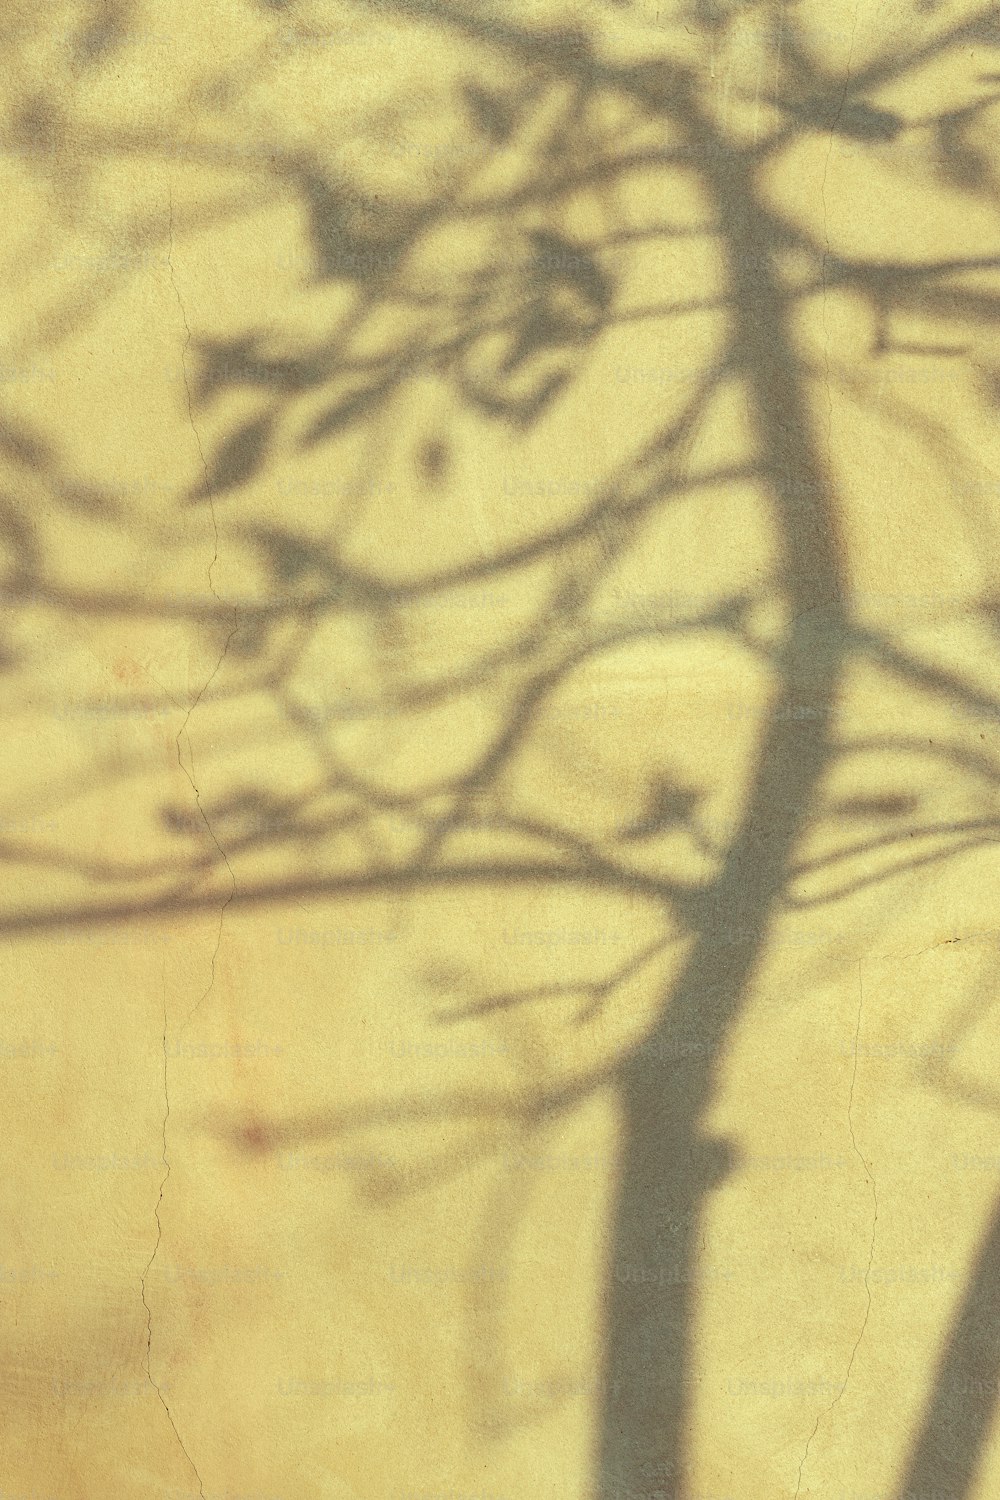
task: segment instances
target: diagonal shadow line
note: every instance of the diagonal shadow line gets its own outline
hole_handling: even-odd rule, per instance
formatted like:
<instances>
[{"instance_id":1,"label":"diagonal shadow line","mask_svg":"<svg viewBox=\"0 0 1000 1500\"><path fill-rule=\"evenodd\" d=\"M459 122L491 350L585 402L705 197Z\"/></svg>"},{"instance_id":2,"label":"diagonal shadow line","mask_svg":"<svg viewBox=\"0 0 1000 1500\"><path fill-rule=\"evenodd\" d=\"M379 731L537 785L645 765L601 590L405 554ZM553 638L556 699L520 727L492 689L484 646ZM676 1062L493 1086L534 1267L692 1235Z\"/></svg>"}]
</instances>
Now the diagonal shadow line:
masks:
<instances>
[{"instance_id":1,"label":"diagonal shadow line","mask_svg":"<svg viewBox=\"0 0 1000 1500\"><path fill-rule=\"evenodd\" d=\"M1000 1203L998 1199L938 1366L934 1384L903 1479L897 1491L897 1500L934 1495L948 1496L950 1500L965 1500L973 1491L1000 1398Z\"/></svg>"},{"instance_id":2,"label":"diagonal shadow line","mask_svg":"<svg viewBox=\"0 0 1000 1500\"><path fill-rule=\"evenodd\" d=\"M989 719L1000 719L1000 697L961 677L950 669L917 659L900 645L870 628L855 626L852 630L852 642L857 651L870 657L889 673L955 705L960 705L972 714L980 714Z\"/></svg>"},{"instance_id":3,"label":"diagonal shadow line","mask_svg":"<svg viewBox=\"0 0 1000 1500\"><path fill-rule=\"evenodd\" d=\"M346 875L316 875L241 887L233 901L233 909L266 905L276 906L309 897L331 899L390 894L408 890L456 887L480 884L502 887L558 885L641 895L658 902L674 901L681 910L698 905L696 889L638 870L623 871L606 864L539 862L472 862L449 865L405 865ZM197 887L95 903L17 910L0 915L0 937L199 915L209 907L217 892Z\"/></svg>"}]
</instances>

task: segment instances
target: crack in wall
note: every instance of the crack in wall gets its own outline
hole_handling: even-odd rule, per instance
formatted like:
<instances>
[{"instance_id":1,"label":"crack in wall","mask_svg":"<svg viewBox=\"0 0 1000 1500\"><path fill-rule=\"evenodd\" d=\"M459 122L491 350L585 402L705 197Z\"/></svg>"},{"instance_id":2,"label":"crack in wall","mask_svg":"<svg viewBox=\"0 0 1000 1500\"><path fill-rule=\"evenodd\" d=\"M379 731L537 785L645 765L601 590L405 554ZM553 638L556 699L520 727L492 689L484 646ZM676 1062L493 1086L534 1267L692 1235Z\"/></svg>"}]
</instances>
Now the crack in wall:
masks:
<instances>
[{"instance_id":1,"label":"crack in wall","mask_svg":"<svg viewBox=\"0 0 1000 1500\"><path fill-rule=\"evenodd\" d=\"M160 1211L171 1170L167 1147L167 1132L170 1113L167 1040L168 1026L165 976L164 972L162 1042L164 1109L162 1124L162 1160L164 1169L154 1210L156 1236L152 1251L140 1278L140 1294L146 1317L147 1340L144 1369L180 1448L197 1482L200 1496L205 1500L205 1491L199 1471L186 1447L166 1398L152 1371L152 1311L147 1294L147 1282L162 1241L162 1221ZM218 933L212 955L208 986L190 1011L181 1029L187 1026L214 986L217 960L222 940L225 914L237 891L235 874L202 806L200 791L195 779L194 755L189 730L191 717L222 666L239 626L239 606L233 605L233 627L227 635L218 662L190 705L176 737L177 762L191 784L199 814L229 873L231 889L220 911ZM207 475L207 464L193 414L193 403L187 369L187 353L193 336L176 278L173 260L173 203L171 194L169 201L168 245L167 258L170 278L185 330L185 339L181 354L181 364L189 419L203 468ZM218 560L219 536L214 504L210 504L214 538L214 552L208 567L208 581L211 592L220 603L224 603L215 586L213 572ZM189 766L185 764L182 743L186 736Z\"/></svg>"},{"instance_id":2,"label":"crack in wall","mask_svg":"<svg viewBox=\"0 0 1000 1500\"><path fill-rule=\"evenodd\" d=\"M943 946L948 946L966 942L1000 937L1000 928L992 928L973 932L939 940L918 950L899 954L893 953L876 955L879 959L899 962L922 956Z\"/></svg>"},{"instance_id":3,"label":"crack in wall","mask_svg":"<svg viewBox=\"0 0 1000 1500\"><path fill-rule=\"evenodd\" d=\"M859 1048L863 1009L863 983L862 960L858 960L859 998L854 1050L854 1061L847 1110L848 1125L853 1149L861 1163L871 1188L873 1204L872 1232L867 1265L864 1276L864 1285L867 1301L862 1325L852 1350L842 1385L832 1401L818 1416L806 1443L799 1466L794 1499L799 1500L804 1469L813 1442L823 1421L841 1401L846 1391L859 1349L869 1322L872 1305L870 1278L875 1251L878 1217L878 1205L875 1178L857 1142L853 1119L853 1104L858 1070Z\"/></svg>"},{"instance_id":4,"label":"crack in wall","mask_svg":"<svg viewBox=\"0 0 1000 1500\"><path fill-rule=\"evenodd\" d=\"M229 874L231 889L220 911L218 934L212 955L209 981L207 987L193 1006L181 1028L182 1033L210 994L215 984L217 959L221 948L226 910L237 894L236 878L227 855L202 806L200 790L195 779L195 762L189 727L192 716L225 662L231 643L239 629L239 606L233 603L233 625L226 638L217 663L189 706L176 738L178 764L192 786L198 812ZM185 332L185 338L181 353L181 365L189 419L206 480L208 476L208 466L193 414L193 403L187 367L187 355L192 339L192 332L176 276L173 261L173 201L171 192L169 200L168 239L167 260L171 282L180 312ZM226 602L216 589L213 576L219 553L219 535L214 500L208 495L214 538L214 552L207 571L210 590L221 605ZM185 738L189 765L185 764L182 747Z\"/></svg>"},{"instance_id":5,"label":"crack in wall","mask_svg":"<svg viewBox=\"0 0 1000 1500\"><path fill-rule=\"evenodd\" d=\"M154 1213L156 1224L156 1237L152 1251L140 1278L141 1299L146 1315L147 1330L145 1372L163 1409L180 1448L196 1479L202 1500L206 1498L200 1474L184 1443L162 1389L152 1373L152 1311L147 1295L147 1281L162 1242L162 1224L160 1213L165 1187L171 1171L167 1150L167 1126L170 1114L167 1038L168 1026L164 962L163 997L163 1022L162 1041L164 1112L162 1123L162 1159L164 1174L160 1182Z\"/></svg>"}]
</instances>

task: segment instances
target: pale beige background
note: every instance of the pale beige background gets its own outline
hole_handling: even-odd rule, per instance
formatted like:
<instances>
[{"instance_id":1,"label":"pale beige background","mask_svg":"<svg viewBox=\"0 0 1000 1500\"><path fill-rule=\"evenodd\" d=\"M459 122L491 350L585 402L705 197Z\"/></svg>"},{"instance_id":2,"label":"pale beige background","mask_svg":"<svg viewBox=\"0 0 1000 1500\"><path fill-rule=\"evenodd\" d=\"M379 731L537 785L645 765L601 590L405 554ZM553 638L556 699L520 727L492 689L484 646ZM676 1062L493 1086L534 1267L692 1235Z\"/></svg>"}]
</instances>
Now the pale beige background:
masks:
<instances>
[{"instance_id":1,"label":"pale beige background","mask_svg":"<svg viewBox=\"0 0 1000 1500\"><path fill-rule=\"evenodd\" d=\"M598 1474L608 1287L677 1268L624 1265L612 1250L625 1060L655 1053L713 891L745 829L796 622L813 613L817 660L836 636L844 653L834 694L798 703L806 756L830 728L716 1066L700 1128L728 1146L730 1167L699 1205L680 1476L648 1475L628 1500L897 1499L997 1191L997 834L1000 556L998 14L954 4L508 4L496 13L444 3L7 2L2 16L0 428L3 676L0 1363L0 1496L306 1500L611 1500ZM946 1500L986 1500L1000 1482L990 1370L960 1398L989 1413L973 1473ZM837 566L824 576L825 534L789 542L820 476L827 489ZM742 221L724 171L741 151ZM665 1096L682 1061L659 1055Z\"/></svg>"}]
</instances>

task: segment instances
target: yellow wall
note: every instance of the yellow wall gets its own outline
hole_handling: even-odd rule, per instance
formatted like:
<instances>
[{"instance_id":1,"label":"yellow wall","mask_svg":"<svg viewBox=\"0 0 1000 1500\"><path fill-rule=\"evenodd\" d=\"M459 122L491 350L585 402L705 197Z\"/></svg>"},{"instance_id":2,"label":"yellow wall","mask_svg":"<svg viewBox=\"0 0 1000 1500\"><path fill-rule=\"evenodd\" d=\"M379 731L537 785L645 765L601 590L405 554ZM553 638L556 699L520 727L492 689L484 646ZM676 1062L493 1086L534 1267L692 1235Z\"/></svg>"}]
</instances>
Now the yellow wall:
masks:
<instances>
[{"instance_id":1,"label":"yellow wall","mask_svg":"<svg viewBox=\"0 0 1000 1500\"><path fill-rule=\"evenodd\" d=\"M8 0L0 20L0 674L6 730L1 745L0 1497L214 1500L792 1500L986 1500L1000 1481L998 1386L996 956L1000 319L1000 14L943 3L508 3L406 0Z\"/></svg>"}]
</instances>

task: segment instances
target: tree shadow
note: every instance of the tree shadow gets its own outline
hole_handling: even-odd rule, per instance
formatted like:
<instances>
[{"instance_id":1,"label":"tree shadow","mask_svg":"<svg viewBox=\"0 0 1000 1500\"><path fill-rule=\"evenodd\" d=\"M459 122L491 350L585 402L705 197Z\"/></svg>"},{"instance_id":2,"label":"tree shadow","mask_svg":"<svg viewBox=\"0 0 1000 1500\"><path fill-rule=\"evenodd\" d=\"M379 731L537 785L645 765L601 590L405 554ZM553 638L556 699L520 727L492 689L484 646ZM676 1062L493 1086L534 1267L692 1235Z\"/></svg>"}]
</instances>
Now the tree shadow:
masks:
<instances>
[{"instance_id":1,"label":"tree shadow","mask_svg":"<svg viewBox=\"0 0 1000 1500\"><path fill-rule=\"evenodd\" d=\"M773 160L814 132L890 151L912 124L874 95L970 42L1000 43L994 10L939 28L933 38L833 73L817 61L802 22L785 6L764 51L775 67L765 129L735 129L706 82L706 59L743 8L695 6L701 54L656 48L622 61L600 29L532 27L434 0L356 6L457 41L460 59L430 105L455 161L390 189L289 138L247 144L237 125L260 59L231 85L232 133L188 139L179 162L233 173L249 205L281 200L298 213L307 266L294 316L254 315L233 335L187 328L182 384L201 462L155 508L83 474L19 413L0 413L0 458L15 483L0 504L5 602L59 619L171 622L198 641L209 661L194 690L117 692L102 705L123 719L153 703L169 708L184 801L149 772L149 754L98 756L54 794L59 816L110 788L145 787L142 853L124 864L76 847L75 824L64 839L5 841L0 857L10 870L50 870L35 899L0 912L5 936L291 902L449 888L617 893L643 903L667 935L587 979L523 981L455 999L441 1025L575 1000L586 1026L671 941L688 945L646 1034L585 1076L520 1088L376 1101L349 1114L212 1129L250 1156L340 1134L454 1117L485 1122L480 1151L496 1151L512 1129L529 1135L613 1085L624 1120L604 1296L595 1500L649 1500L686 1493L700 1243L711 1196L739 1159L707 1126L729 1045L779 915L791 906L827 903L996 837L996 764L983 748L936 744L935 763L983 805L968 817L915 822L921 804L904 774L888 792L857 787L835 810L857 835L824 855L801 852L827 811L825 782L851 756L838 734L851 672L863 661L926 704L996 718L1000 697L970 676L857 617L842 486L817 414L831 369L809 364L798 320L815 295L852 295L874 329L869 362L899 351L885 331L903 313L926 319L955 359L1000 316L1000 297L968 279L1000 267L1000 254L908 261L838 250L776 209L763 184ZM737 816L715 845L698 824L711 788L673 766L651 734L650 763L601 819L598 794L580 810L525 808L520 767L542 741L568 784L589 735L558 738L565 697L596 666L638 645L664 652L711 642L766 678ZM656 320L680 349L700 316L716 320L683 386L595 480L529 479L474 547L453 544L462 521L461 432L484 450L501 434L518 462L538 463L537 433L584 421L574 393L635 328ZM717 578L704 549L692 607L614 608L669 523L695 509L709 538L720 492L744 494L770 533L765 583ZM919 1492L946 1483L969 1488L989 1415L984 1392L956 1415L945 1393L993 1371L982 1331L962 1312L906 1483ZM133 550L181 556L195 538L211 559L199 590L80 583L38 499L72 510L89 546L110 530ZM995 176L975 134L994 96L920 121L938 142L932 179L995 204ZM162 158L175 144L134 123L99 129L84 117L65 139L91 165ZM404 503L378 490L379 465L415 391L445 392L449 419L416 423ZM630 295L643 249L669 250L697 237L708 269L652 306ZM226 767L224 735L198 732L211 714L264 765L295 747L309 753L312 777L295 792ZM102 5L74 42L78 69L107 66L128 40L129 6ZM330 466L316 517L279 500L288 464L318 457ZM374 1196L419 1190L473 1159L446 1150L400 1182L369 1173ZM44 108L16 117L7 145L33 157L60 151ZM747 414L744 440L705 459L706 437L735 391ZM698 199L689 223L635 208L651 181ZM915 444L935 442L932 426L902 402L890 418ZM488 1290L470 1305L470 1340L498 1336ZM216 563L229 548L244 561L243 590L216 588ZM81 319L129 278L126 270L76 294ZM968 1291L980 1307L996 1270L992 1232ZM170 198L170 271L176 242L215 219L214 208L175 222ZM875 410L864 359L840 377ZM597 731L609 779L627 737ZM887 765L907 744L889 732L871 741ZM505 616L496 593L511 584L531 605ZM754 635L761 606L774 606L781 625ZM436 532L417 521L452 505ZM515 1206L497 1207L509 1243ZM217 217L241 212L226 191ZM850 860L863 870L829 884Z\"/></svg>"}]
</instances>

